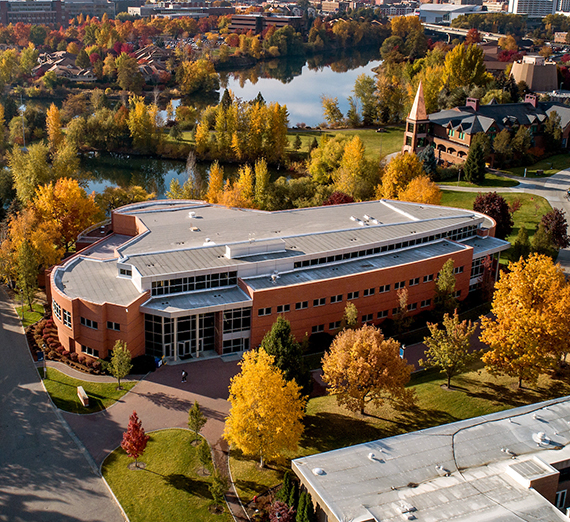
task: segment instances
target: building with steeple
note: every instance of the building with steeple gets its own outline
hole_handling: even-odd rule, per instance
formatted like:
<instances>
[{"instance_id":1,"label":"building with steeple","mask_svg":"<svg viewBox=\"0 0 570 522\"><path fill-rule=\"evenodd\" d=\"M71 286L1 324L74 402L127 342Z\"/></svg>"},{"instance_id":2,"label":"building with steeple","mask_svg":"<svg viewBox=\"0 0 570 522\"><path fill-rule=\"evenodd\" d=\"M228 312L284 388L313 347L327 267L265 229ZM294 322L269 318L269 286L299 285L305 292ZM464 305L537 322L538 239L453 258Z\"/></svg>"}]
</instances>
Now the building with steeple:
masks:
<instances>
[{"instance_id":1,"label":"building with steeple","mask_svg":"<svg viewBox=\"0 0 570 522\"><path fill-rule=\"evenodd\" d=\"M412 108L409 115L406 120L406 127L402 152L419 152L428 145L428 139L429 125L430 121L427 114L425 106L422 83L420 82Z\"/></svg>"}]
</instances>

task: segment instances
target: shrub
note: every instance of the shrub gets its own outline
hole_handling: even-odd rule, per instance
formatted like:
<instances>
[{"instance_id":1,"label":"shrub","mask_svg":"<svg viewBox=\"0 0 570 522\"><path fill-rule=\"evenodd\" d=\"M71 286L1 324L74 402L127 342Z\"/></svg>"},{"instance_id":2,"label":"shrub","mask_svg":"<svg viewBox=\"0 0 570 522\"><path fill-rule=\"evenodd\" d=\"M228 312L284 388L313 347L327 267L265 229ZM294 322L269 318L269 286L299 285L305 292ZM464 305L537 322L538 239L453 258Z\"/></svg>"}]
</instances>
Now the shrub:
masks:
<instances>
[{"instance_id":1,"label":"shrub","mask_svg":"<svg viewBox=\"0 0 570 522\"><path fill-rule=\"evenodd\" d=\"M79 358L78 354L75 352L71 352L69 358L74 362L78 362L78 358Z\"/></svg>"},{"instance_id":2,"label":"shrub","mask_svg":"<svg viewBox=\"0 0 570 522\"><path fill-rule=\"evenodd\" d=\"M64 350L63 346L60 345L54 350L61 355L63 355L65 350Z\"/></svg>"},{"instance_id":3,"label":"shrub","mask_svg":"<svg viewBox=\"0 0 570 522\"><path fill-rule=\"evenodd\" d=\"M84 355L78 355L77 360L80 364L82 364L86 365L86 364L88 361Z\"/></svg>"},{"instance_id":4,"label":"shrub","mask_svg":"<svg viewBox=\"0 0 570 522\"><path fill-rule=\"evenodd\" d=\"M92 366L93 370L97 371L101 371L102 365L101 361L97 360L95 360L92 362Z\"/></svg>"},{"instance_id":5,"label":"shrub","mask_svg":"<svg viewBox=\"0 0 570 522\"><path fill-rule=\"evenodd\" d=\"M62 356L66 358L69 358L70 354L71 353L67 350L65 350L62 352Z\"/></svg>"}]
</instances>

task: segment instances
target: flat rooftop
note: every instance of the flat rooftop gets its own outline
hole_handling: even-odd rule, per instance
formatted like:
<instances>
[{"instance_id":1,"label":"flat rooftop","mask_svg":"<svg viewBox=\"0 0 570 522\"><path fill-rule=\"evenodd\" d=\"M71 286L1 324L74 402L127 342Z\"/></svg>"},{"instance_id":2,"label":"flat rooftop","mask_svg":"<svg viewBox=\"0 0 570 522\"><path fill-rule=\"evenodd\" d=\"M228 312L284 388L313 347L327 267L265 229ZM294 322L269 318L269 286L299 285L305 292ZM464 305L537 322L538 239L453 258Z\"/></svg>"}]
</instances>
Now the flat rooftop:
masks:
<instances>
[{"instance_id":1,"label":"flat rooftop","mask_svg":"<svg viewBox=\"0 0 570 522\"><path fill-rule=\"evenodd\" d=\"M557 472L551 466L570 459L570 397L550 401L362 444L294 460L293 468L316 493L338 520L369 521L402 521L402 506L407 506L417 521L511 521L530 520L553 521L568 520L556 507L535 491L524 486L520 481ZM544 434L540 444L539 433Z\"/></svg>"}]
</instances>

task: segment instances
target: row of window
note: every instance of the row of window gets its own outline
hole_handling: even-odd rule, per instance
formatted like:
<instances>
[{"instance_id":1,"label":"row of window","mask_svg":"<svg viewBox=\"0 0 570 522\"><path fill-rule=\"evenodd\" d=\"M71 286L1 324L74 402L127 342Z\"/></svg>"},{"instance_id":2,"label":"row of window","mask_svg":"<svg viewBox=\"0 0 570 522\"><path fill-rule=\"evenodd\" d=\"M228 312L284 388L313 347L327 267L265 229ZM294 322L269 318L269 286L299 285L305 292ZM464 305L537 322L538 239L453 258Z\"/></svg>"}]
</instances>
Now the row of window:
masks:
<instances>
[{"instance_id":1,"label":"row of window","mask_svg":"<svg viewBox=\"0 0 570 522\"><path fill-rule=\"evenodd\" d=\"M385 252L413 246L445 238L453 240L461 240L476 235L477 225L471 225L446 232L439 233L434 235L393 244L368 249L330 256L295 262L293 268L299 268L347 260L360 257L369 256Z\"/></svg>"},{"instance_id":2,"label":"row of window","mask_svg":"<svg viewBox=\"0 0 570 522\"><path fill-rule=\"evenodd\" d=\"M53 301L53 312L57 319L63 322L63 324L69 328L73 327L72 326L71 321L71 313L66 310L61 308L57 302Z\"/></svg>"},{"instance_id":3,"label":"row of window","mask_svg":"<svg viewBox=\"0 0 570 522\"><path fill-rule=\"evenodd\" d=\"M371 324L374 320L374 313L370 313L368 314L363 314L361 320L363 324ZM377 312L376 317L377 320L383 320L389 316L389 310L384 310ZM329 322L329 331L338 330L341 326L341 321ZM324 325L317 325L312 327L312 334L324 332ZM428 299L421 301L420 308L426 308L432 305L432 299ZM418 306L418 303L413 303L408 305L408 310L411 311L417 310ZM392 308L392 314L394 315L398 313L399 308Z\"/></svg>"},{"instance_id":4,"label":"row of window","mask_svg":"<svg viewBox=\"0 0 570 522\"><path fill-rule=\"evenodd\" d=\"M225 311L223 315L223 334L250 330L251 326L251 308L244 308L242 309L234 309Z\"/></svg>"},{"instance_id":5,"label":"row of window","mask_svg":"<svg viewBox=\"0 0 570 522\"><path fill-rule=\"evenodd\" d=\"M93 320L82 317L80 317L80 324L92 329L98 329L98 322ZM116 331L120 331L120 324L115 322L109 321L107 321L107 329Z\"/></svg>"},{"instance_id":6,"label":"row of window","mask_svg":"<svg viewBox=\"0 0 570 522\"><path fill-rule=\"evenodd\" d=\"M283 305L277 305L277 314L290 312L291 308L288 303ZM271 315L272 311L272 307L268 307L258 309L258 316L264 316ZM313 299L313 307L317 307L326 305L326 297ZM343 301L343 293L330 297L330 304L338 303ZM352 300L357 299L361 296L359 291L347 292L347 300ZM295 310L300 310L308 308L309 301L303 301L295 304ZM363 291L363 296L367 297L375 295L376 288L368 288ZM379 293L385 293L391 291L391 284L379 286ZM434 281L434 274L430 274L423 277L423 283ZM406 281L401 281L394 284L396 290L406 287ZM409 279L409 286L419 285L420 278ZM455 273L462 273L464 267L457 267L461 270Z\"/></svg>"},{"instance_id":7,"label":"row of window","mask_svg":"<svg viewBox=\"0 0 570 522\"><path fill-rule=\"evenodd\" d=\"M158 281L152 282L151 295L153 296L187 292L197 290L207 289L228 286L232 286L237 284L237 271L226 272L214 274L209 274Z\"/></svg>"}]
</instances>

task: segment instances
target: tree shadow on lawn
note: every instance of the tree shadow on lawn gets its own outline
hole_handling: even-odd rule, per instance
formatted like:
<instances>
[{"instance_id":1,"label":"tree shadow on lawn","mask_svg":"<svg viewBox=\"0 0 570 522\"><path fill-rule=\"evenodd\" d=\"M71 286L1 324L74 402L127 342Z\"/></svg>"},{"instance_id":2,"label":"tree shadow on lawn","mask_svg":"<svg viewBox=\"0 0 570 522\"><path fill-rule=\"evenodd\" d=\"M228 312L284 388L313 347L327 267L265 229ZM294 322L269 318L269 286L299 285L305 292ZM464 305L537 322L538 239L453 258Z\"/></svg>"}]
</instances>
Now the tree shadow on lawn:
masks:
<instances>
[{"instance_id":1,"label":"tree shadow on lawn","mask_svg":"<svg viewBox=\"0 0 570 522\"><path fill-rule=\"evenodd\" d=\"M399 430L399 433L405 433L442 425L461 420L447 412L435 409L419 408L412 408L401 413L399 426L405 426L404 429Z\"/></svg>"},{"instance_id":2,"label":"tree shadow on lawn","mask_svg":"<svg viewBox=\"0 0 570 522\"><path fill-rule=\"evenodd\" d=\"M205 499L211 499L207 481L197 480L182 474L170 474L165 476L164 477L164 481L169 485L177 489Z\"/></svg>"},{"instance_id":3,"label":"tree shadow on lawn","mask_svg":"<svg viewBox=\"0 0 570 522\"><path fill-rule=\"evenodd\" d=\"M503 404L510 407L518 407L539 401L547 400L563 396L568 394L568 387L566 382L552 379L546 387L539 386L530 388L526 386L523 380L523 388L519 388L516 380L514 378L512 383L507 385L490 382L482 382L464 378L464 381L467 386L472 385L472 391L468 391L465 395L489 401L495 404Z\"/></svg>"}]
</instances>

